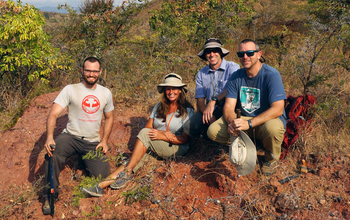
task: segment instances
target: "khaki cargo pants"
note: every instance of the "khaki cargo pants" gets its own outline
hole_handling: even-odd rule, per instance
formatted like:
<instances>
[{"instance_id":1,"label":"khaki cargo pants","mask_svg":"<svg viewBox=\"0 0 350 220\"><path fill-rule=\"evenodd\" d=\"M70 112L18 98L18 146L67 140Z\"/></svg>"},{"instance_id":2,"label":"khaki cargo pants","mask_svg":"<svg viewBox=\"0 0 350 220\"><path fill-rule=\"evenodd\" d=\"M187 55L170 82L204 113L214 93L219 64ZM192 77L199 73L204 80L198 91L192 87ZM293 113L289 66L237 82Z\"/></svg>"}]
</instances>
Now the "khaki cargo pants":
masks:
<instances>
[{"instance_id":1,"label":"khaki cargo pants","mask_svg":"<svg viewBox=\"0 0 350 220\"><path fill-rule=\"evenodd\" d=\"M253 141L255 138L261 141L265 150L265 161L272 161L275 157L278 161L281 153L281 145L283 140L285 129L282 121L278 118L267 121L260 125L246 131L246 132ZM228 126L223 117L222 117L209 126L207 133L208 137L212 140L221 144L228 145L232 144L229 141L230 134L228 132ZM242 116L243 119L248 120L253 118L249 117Z\"/></svg>"}]
</instances>

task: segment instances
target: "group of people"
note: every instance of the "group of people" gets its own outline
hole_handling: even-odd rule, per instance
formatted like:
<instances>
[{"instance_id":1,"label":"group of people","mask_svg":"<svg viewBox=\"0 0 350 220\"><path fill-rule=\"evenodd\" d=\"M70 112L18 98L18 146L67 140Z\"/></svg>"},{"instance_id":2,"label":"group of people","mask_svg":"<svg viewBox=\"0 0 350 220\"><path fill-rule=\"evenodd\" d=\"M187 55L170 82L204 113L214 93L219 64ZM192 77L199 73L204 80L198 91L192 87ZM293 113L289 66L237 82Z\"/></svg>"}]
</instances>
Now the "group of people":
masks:
<instances>
[{"instance_id":1,"label":"group of people","mask_svg":"<svg viewBox=\"0 0 350 220\"><path fill-rule=\"evenodd\" d=\"M83 188L84 192L92 196L103 196L103 188L110 186L114 189L119 189L125 186L127 182L131 180L147 150L151 150L160 157L165 158L185 155L190 150L189 141L190 137L199 137L208 138L221 144L230 145L230 136L237 136L238 132L244 131L253 139L257 139L261 141L265 150L265 161L261 169L263 174L270 175L276 171L286 124L286 118L284 110L284 101L286 97L281 77L277 70L263 63L263 57L258 45L254 40L246 39L240 43L237 55L243 68L237 64L223 59L229 53L218 39L213 38L206 40L203 50L197 55L202 59L210 63L197 73L195 94L197 109L196 114L192 105L186 100L187 85L183 83L180 75L172 73L166 75L162 83L156 87L161 96L161 100L153 109L145 127L139 133L130 159L127 164L120 166L112 174L105 155L98 157L84 160L87 171L93 176L105 179L94 186ZM55 197L58 197L59 175L66 158L75 154L84 155L90 152L94 152L101 148L103 153L108 152L107 140L112 130L114 106L110 90L98 84L98 79L102 72L100 61L95 57L89 57L84 60L81 70L82 78L82 83L68 85L63 89L55 100L47 120L47 138L44 146L47 152L45 159L45 172L47 184L51 181L49 174L49 159L53 158L53 178ZM54 140L53 136L57 118L67 106L68 110L68 122L65 130ZM44 195L45 199L43 210L44 214L50 214L49 192L45 191ZM102 138L99 133L103 115L105 119ZM241 111L242 117L237 117L236 110Z\"/></svg>"}]
</instances>

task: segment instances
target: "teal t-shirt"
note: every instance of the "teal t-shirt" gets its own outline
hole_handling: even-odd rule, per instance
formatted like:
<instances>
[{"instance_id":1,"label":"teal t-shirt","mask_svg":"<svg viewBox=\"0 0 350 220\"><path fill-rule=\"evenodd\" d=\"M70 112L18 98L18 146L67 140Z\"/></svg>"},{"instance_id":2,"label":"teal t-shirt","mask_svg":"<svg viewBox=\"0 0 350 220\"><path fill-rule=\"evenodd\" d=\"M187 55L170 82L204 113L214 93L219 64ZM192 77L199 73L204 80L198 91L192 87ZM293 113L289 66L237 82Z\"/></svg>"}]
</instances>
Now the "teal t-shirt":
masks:
<instances>
[{"instance_id":1,"label":"teal t-shirt","mask_svg":"<svg viewBox=\"0 0 350 220\"><path fill-rule=\"evenodd\" d=\"M274 68L268 65L263 64L259 72L255 77L251 78L248 77L244 68L239 69L236 73L232 75L227 85L227 92L226 97L231 98L237 99L237 103L236 108L241 110L242 116L255 117L259 115L264 112L271 107L271 103L282 100L286 100L286 96L281 76L279 72ZM286 116L285 112L279 117L286 127Z\"/></svg>"}]
</instances>

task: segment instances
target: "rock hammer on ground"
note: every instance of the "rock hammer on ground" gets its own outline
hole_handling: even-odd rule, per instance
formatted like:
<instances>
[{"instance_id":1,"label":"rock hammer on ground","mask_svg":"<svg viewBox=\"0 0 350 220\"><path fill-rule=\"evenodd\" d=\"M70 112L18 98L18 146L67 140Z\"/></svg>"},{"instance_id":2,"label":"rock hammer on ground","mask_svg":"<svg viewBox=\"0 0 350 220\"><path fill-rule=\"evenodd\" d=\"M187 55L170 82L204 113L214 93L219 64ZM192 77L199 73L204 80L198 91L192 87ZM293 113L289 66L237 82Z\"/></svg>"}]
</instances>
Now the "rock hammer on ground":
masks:
<instances>
[{"instance_id":1,"label":"rock hammer on ground","mask_svg":"<svg viewBox=\"0 0 350 220\"><path fill-rule=\"evenodd\" d=\"M303 158L302 162L301 171L302 172L295 175L290 176L281 180L278 181L282 184L291 180L295 178L300 176L300 175L304 173L308 173L308 168L307 168L305 160Z\"/></svg>"}]
</instances>

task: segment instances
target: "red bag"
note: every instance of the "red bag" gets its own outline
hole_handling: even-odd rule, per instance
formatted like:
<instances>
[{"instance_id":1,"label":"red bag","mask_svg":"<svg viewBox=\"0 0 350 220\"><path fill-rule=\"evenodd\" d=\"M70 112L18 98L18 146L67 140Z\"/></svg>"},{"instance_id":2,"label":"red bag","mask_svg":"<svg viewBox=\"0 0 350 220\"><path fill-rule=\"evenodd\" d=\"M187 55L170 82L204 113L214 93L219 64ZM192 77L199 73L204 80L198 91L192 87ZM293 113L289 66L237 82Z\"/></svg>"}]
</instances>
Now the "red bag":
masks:
<instances>
[{"instance_id":1,"label":"red bag","mask_svg":"<svg viewBox=\"0 0 350 220\"><path fill-rule=\"evenodd\" d=\"M316 104L316 100L314 96L306 94L305 96L300 96L296 97L288 96L285 109L287 118L286 133L285 131L284 138L282 144L282 152L280 158L281 160L287 155L289 151L289 147L294 144L299 135L299 128L304 127L310 122L311 118L309 114L310 107L315 104Z\"/></svg>"}]
</instances>

